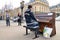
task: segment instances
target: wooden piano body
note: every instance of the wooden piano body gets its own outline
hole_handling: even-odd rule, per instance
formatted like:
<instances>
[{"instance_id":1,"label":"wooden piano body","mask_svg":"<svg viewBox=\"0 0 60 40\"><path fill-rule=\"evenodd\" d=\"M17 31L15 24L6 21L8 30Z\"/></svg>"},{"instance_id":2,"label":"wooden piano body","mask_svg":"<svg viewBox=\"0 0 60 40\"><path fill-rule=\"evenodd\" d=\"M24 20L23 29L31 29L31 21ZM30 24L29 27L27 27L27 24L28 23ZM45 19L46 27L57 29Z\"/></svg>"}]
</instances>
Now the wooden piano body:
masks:
<instances>
[{"instance_id":1,"label":"wooden piano body","mask_svg":"<svg viewBox=\"0 0 60 40\"><path fill-rule=\"evenodd\" d=\"M39 31L42 32L43 32L44 27L46 26L50 28L53 28L53 30L51 34L51 36L54 36L56 34L55 21L55 13L40 13L38 14L39 13L35 14L36 20L37 18L40 25L40 27Z\"/></svg>"}]
</instances>

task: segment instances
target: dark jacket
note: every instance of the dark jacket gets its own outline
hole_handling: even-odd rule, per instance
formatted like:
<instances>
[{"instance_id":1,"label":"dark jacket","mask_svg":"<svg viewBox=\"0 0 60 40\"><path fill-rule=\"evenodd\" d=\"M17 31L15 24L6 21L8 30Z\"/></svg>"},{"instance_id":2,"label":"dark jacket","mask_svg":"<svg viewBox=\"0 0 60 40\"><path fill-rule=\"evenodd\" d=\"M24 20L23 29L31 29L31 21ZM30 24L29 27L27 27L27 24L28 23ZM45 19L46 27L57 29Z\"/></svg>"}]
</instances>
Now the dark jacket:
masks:
<instances>
[{"instance_id":1,"label":"dark jacket","mask_svg":"<svg viewBox=\"0 0 60 40\"><path fill-rule=\"evenodd\" d=\"M34 28L38 28L39 26L39 24L35 18L33 14L33 11L32 13L30 9L29 9L25 12L25 16L26 22L28 28L32 28L33 27ZM34 29L30 29L32 30ZM32 22L32 20L33 20L33 21Z\"/></svg>"},{"instance_id":2,"label":"dark jacket","mask_svg":"<svg viewBox=\"0 0 60 40\"><path fill-rule=\"evenodd\" d=\"M21 15L18 15L19 19L18 18L18 22L21 22Z\"/></svg>"},{"instance_id":3,"label":"dark jacket","mask_svg":"<svg viewBox=\"0 0 60 40\"><path fill-rule=\"evenodd\" d=\"M25 18L27 23L31 23L33 21L31 20L37 21L34 16L33 14L34 13L30 11L32 10L28 9L27 10L25 13Z\"/></svg>"},{"instance_id":4,"label":"dark jacket","mask_svg":"<svg viewBox=\"0 0 60 40\"><path fill-rule=\"evenodd\" d=\"M10 18L9 14L6 14L6 21L9 21L10 19Z\"/></svg>"}]
</instances>

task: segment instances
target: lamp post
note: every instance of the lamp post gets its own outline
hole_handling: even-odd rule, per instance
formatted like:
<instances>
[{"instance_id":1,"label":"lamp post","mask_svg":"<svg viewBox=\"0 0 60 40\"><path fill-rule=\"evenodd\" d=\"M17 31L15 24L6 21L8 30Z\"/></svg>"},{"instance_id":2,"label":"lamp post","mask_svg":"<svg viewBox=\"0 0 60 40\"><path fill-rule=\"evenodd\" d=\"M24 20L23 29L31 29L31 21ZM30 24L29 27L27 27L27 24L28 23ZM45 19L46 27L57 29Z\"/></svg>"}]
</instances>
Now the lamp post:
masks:
<instances>
[{"instance_id":1,"label":"lamp post","mask_svg":"<svg viewBox=\"0 0 60 40\"><path fill-rule=\"evenodd\" d=\"M36 6L35 8L35 15L36 13Z\"/></svg>"},{"instance_id":2,"label":"lamp post","mask_svg":"<svg viewBox=\"0 0 60 40\"><path fill-rule=\"evenodd\" d=\"M20 2L21 6L19 7L21 8L22 20L23 20L24 15L23 11L24 5L24 1Z\"/></svg>"},{"instance_id":3,"label":"lamp post","mask_svg":"<svg viewBox=\"0 0 60 40\"><path fill-rule=\"evenodd\" d=\"M58 13L59 9L58 11L58 5L56 6L57 10L57 16L59 16L59 11Z\"/></svg>"}]
</instances>

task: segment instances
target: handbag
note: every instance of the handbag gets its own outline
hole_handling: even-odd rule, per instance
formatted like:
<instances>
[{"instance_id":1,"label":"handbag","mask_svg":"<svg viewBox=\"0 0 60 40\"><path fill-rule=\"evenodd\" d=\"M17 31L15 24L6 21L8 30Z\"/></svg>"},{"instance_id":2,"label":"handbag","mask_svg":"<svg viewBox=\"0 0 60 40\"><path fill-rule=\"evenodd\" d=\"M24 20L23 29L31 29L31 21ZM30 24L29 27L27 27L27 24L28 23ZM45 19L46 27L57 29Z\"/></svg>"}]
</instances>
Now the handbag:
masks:
<instances>
[{"instance_id":1,"label":"handbag","mask_svg":"<svg viewBox=\"0 0 60 40\"><path fill-rule=\"evenodd\" d=\"M43 34L44 37L46 38L50 38L50 36L52 32L53 29L48 27L44 27Z\"/></svg>"}]
</instances>

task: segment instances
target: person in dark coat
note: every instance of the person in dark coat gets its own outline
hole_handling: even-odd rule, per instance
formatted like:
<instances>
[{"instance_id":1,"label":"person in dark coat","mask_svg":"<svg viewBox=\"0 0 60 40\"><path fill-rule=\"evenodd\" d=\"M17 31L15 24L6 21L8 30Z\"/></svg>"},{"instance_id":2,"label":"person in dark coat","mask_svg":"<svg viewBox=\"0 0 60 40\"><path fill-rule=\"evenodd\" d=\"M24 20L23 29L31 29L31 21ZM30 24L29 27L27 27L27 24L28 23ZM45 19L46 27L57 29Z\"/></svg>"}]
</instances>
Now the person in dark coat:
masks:
<instances>
[{"instance_id":1,"label":"person in dark coat","mask_svg":"<svg viewBox=\"0 0 60 40\"><path fill-rule=\"evenodd\" d=\"M7 10L6 13L6 25L9 26L10 26L10 16Z\"/></svg>"},{"instance_id":2,"label":"person in dark coat","mask_svg":"<svg viewBox=\"0 0 60 40\"><path fill-rule=\"evenodd\" d=\"M21 15L22 14L18 13L18 26L21 25Z\"/></svg>"},{"instance_id":3,"label":"person in dark coat","mask_svg":"<svg viewBox=\"0 0 60 40\"><path fill-rule=\"evenodd\" d=\"M29 5L27 10L25 12L25 17L27 26L33 27L37 28L35 27L39 27L39 23L38 22L34 16L33 12L31 11L32 7L33 6Z\"/></svg>"}]
</instances>

